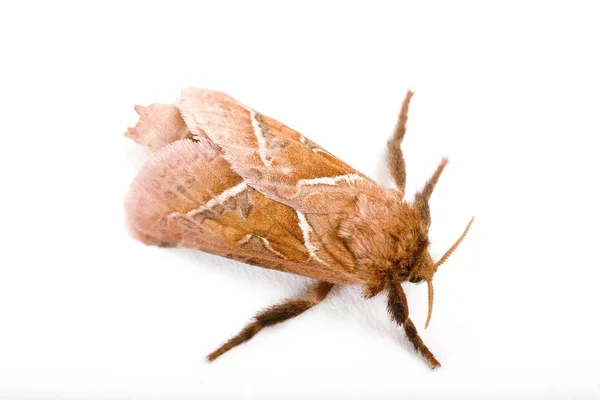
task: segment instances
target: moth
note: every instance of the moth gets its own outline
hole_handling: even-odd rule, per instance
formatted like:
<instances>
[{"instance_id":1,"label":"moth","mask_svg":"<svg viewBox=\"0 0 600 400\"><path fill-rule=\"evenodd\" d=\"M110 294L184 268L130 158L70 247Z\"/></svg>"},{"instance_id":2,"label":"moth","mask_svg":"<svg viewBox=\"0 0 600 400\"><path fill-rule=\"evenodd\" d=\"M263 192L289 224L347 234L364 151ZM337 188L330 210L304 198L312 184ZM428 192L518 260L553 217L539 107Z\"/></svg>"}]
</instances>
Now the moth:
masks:
<instances>
[{"instance_id":1,"label":"moth","mask_svg":"<svg viewBox=\"0 0 600 400\"><path fill-rule=\"evenodd\" d=\"M145 244L164 246L180 246L197 249L250 264L305 276L315 280L303 297L285 300L258 313L250 324L207 357L211 361L257 334L260 330L297 316L324 300L334 285L360 284L364 289L364 298L371 298L382 292L387 292L387 309L392 319L403 327L408 339L433 369L441 365L424 343L411 320L403 283L427 282L429 307L426 328L430 321L434 295L432 279L439 266L444 263L465 237L472 223L472 218L460 237L439 260L434 261L430 255L428 234L431 223L428 201L447 162L445 157L411 203L405 200L405 163L401 146L406 130L411 91L406 94L393 135L387 144L389 169L395 183L396 189L384 188L296 131L223 93L203 89L189 88L183 90L175 105L153 104L147 107L135 106L140 121L125 134L152 152L152 157L134 180L125 201L127 225L132 235Z\"/></svg>"}]
</instances>

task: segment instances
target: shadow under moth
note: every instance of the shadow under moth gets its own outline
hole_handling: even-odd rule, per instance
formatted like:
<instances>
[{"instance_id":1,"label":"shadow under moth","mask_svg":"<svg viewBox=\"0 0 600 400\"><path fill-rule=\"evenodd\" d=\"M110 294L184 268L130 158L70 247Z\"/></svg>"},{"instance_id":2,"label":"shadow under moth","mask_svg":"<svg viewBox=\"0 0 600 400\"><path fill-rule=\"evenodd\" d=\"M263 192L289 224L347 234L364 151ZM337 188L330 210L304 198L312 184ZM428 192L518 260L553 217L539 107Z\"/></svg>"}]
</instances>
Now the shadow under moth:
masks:
<instances>
[{"instance_id":1,"label":"shadow under moth","mask_svg":"<svg viewBox=\"0 0 600 400\"><path fill-rule=\"evenodd\" d=\"M303 297L284 301L256 314L250 324L207 357L211 361L236 346L250 339L262 329L296 317L324 300L334 285L359 284L364 287L364 298L370 298L385 290L387 294L387 309L392 319L403 327L408 339L433 369L441 365L423 342L410 318L403 282L427 282L429 310L425 328L429 323L433 302L433 276L465 237L472 223L472 218L460 237L438 261L434 262L429 252L428 232L431 222L428 201L447 162L444 158L411 204L405 201L405 165L401 145L406 129L408 107L413 93L407 91L394 132L388 143L388 165L397 188L386 189L337 158L298 132L220 92L191 88L183 90L175 105L153 104L147 107L135 106L140 121L125 134L154 154L134 180L125 202L128 226L132 235L143 243L161 246L181 246L197 249L250 264L305 276L316 280Z\"/></svg>"}]
</instances>

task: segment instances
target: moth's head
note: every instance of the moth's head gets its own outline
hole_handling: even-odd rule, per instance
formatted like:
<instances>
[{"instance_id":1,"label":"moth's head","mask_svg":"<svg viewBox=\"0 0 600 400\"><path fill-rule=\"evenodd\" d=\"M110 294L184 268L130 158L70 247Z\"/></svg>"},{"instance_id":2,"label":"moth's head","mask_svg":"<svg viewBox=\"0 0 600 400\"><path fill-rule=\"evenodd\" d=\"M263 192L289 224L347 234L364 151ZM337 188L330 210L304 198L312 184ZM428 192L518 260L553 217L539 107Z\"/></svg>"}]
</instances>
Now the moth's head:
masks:
<instances>
[{"instance_id":1,"label":"moth's head","mask_svg":"<svg viewBox=\"0 0 600 400\"><path fill-rule=\"evenodd\" d=\"M429 321L433 304L433 277L439 266L447 260L466 235L471 225L471 221L460 238L456 242L439 260L434 261L429 252L429 230L431 223L428 201L447 162L445 158L420 192L416 194L414 204L408 204L402 200L401 196L390 202L379 202L364 194L357 196L357 216L345 219L341 224L339 231L340 237L356 258L358 264L362 266L360 270L365 271L363 277L364 290L363 294L365 298L371 298L396 282L410 282L414 283L427 282L429 290Z\"/></svg>"},{"instance_id":2,"label":"moth's head","mask_svg":"<svg viewBox=\"0 0 600 400\"><path fill-rule=\"evenodd\" d=\"M433 278L440 265L446 261L463 240L468 232L473 222L473 217L470 221L462 234L458 239L446 252L439 260L434 261L431 256L428 248L429 242L428 237L431 221L429 207L429 199L438 180L443 170L447 164L447 159L443 159L435 172L427 182L423 189L415 196L413 207L415 213L416 229L419 233L417 236L417 242L422 242L423 244L416 246L414 252L410 258L410 262L404 265L404 268L400 270L399 278L417 284L422 282L426 282L428 286L428 299L429 303L427 320L425 326L426 329L431 318L434 297Z\"/></svg>"}]
</instances>

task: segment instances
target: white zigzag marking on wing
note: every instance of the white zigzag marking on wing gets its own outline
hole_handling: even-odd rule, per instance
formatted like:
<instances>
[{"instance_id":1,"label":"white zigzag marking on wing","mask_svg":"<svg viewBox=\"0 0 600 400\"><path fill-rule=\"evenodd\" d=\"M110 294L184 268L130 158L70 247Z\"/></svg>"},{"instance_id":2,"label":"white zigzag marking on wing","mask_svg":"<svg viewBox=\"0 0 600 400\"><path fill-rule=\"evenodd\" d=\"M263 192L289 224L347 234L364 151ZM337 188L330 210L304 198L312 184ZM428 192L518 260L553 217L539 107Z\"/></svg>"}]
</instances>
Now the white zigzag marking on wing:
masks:
<instances>
[{"instance_id":1,"label":"white zigzag marking on wing","mask_svg":"<svg viewBox=\"0 0 600 400\"><path fill-rule=\"evenodd\" d=\"M311 259L314 259L323 264L326 264L323 260L318 257L317 253L317 249L315 245L310 241L310 233L313 231L305 216L303 213L297 210L296 212L299 220L299 226L302 232L305 246L309 253Z\"/></svg>"},{"instance_id":2,"label":"white zigzag marking on wing","mask_svg":"<svg viewBox=\"0 0 600 400\"><path fill-rule=\"evenodd\" d=\"M218 204L222 204L222 203L230 198L235 196L241 193L248 188L245 182L239 184L224 191L218 195L211 199L206 203L197 208L190 211L186 214L188 217L192 217L205 211L209 210Z\"/></svg>"},{"instance_id":3,"label":"white zigzag marking on wing","mask_svg":"<svg viewBox=\"0 0 600 400\"><path fill-rule=\"evenodd\" d=\"M253 236L252 234L248 234L243 237L245 238L243 238L236 243L239 245L244 245L248 243L251 239Z\"/></svg>"},{"instance_id":4,"label":"white zigzag marking on wing","mask_svg":"<svg viewBox=\"0 0 600 400\"><path fill-rule=\"evenodd\" d=\"M285 259L287 259L284 255L276 250L271 246L269 241L268 239L264 237L260 237L261 240L266 249L268 250L279 257Z\"/></svg>"},{"instance_id":5,"label":"white zigzag marking on wing","mask_svg":"<svg viewBox=\"0 0 600 400\"><path fill-rule=\"evenodd\" d=\"M267 153L266 140L264 136L261 128L256 117L256 112L252 109L250 109L250 116L252 125L257 141L258 145L258 149L259 155L261 159L266 166L271 166L271 161L267 159Z\"/></svg>"},{"instance_id":6,"label":"white zigzag marking on wing","mask_svg":"<svg viewBox=\"0 0 600 400\"><path fill-rule=\"evenodd\" d=\"M310 185L317 185L321 184L326 185L330 185L332 186L341 181L344 181L350 183L354 183L364 179L360 175L352 173L353 174L348 174L331 177L325 177L309 179L301 179L296 183L301 186Z\"/></svg>"},{"instance_id":7,"label":"white zigzag marking on wing","mask_svg":"<svg viewBox=\"0 0 600 400\"><path fill-rule=\"evenodd\" d=\"M255 235L251 234L246 234L242 239L237 242L238 245L243 245L241 246L248 244L252 238L259 238L262 242L265 248L272 253L281 258L286 259L288 258L284 256L284 255L273 248L270 244L269 240L265 237Z\"/></svg>"}]
</instances>

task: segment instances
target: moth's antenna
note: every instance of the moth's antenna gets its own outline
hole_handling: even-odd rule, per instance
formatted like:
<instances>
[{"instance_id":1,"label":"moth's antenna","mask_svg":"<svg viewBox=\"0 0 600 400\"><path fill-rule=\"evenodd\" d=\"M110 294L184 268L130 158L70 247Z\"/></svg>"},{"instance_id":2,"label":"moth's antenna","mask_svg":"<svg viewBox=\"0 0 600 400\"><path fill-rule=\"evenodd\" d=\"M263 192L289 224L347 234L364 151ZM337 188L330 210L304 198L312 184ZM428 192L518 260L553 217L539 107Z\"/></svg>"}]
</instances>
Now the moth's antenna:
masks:
<instances>
[{"instance_id":1,"label":"moth's antenna","mask_svg":"<svg viewBox=\"0 0 600 400\"><path fill-rule=\"evenodd\" d=\"M471 227L472 224L474 220L473 216L470 221L460 237L459 238L452 246L438 261L435 265L435 269L436 269L447 260L460 244L466 236Z\"/></svg>"},{"instance_id":2,"label":"moth's antenna","mask_svg":"<svg viewBox=\"0 0 600 400\"><path fill-rule=\"evenodd\" d=\"M460 244L466 236L473 222L474 217L472 217L467 226L460 237L444 255L440 259L434 266L434 273L437 269L437 268L447 260ZM434 298L434 289L431 275L431 278L427 280L428 290L428 314L427 319L425 325L425 329L427 329L431 318Z\"/></svg>"},{"instance_id":3,"label":"moth's antenna","mask_svg":"<svg viewBox=\"0 0 600 400\"><path fill-rule=\"evenodd\" d=\"M425 324L425 328L426 330L428 326L431 318L433 305L434 297L434 290L432 282L432 280L428 280L427 282L428 288L428 314L427 319Z\"/></svg>"}]
</instances>

